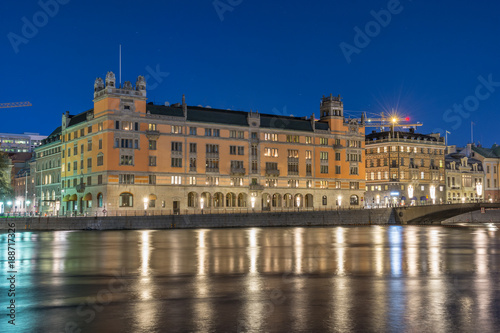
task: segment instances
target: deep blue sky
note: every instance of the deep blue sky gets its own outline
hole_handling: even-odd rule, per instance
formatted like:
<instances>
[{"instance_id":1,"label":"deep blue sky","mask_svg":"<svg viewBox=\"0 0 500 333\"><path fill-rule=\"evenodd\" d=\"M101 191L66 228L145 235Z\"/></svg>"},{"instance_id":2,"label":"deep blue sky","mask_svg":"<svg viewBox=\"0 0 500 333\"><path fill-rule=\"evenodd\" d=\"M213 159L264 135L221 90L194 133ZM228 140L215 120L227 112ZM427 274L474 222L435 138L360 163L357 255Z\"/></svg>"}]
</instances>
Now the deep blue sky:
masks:
<instances>
[{"instance_id":1,"label":"deep blue sky","mask_svg":"<svg viewBox=\"0 0 500 333\"><path fill-rule=\"evenodd\" d=\"M424 124L421 132L430 132L437 128L450 130L449 142L462 145L470 141L470 121L476 122L474 140L488 146L498 141L498 111L500 104L500 87L480 88L480 105L474 105L479 75L500 83L500 5L498 1L443 0L439 1L401 0L397 13L391 15L391 22L372 38L369 44L347 62L339 46L342 42L354 45L355 27L365 30L367 23L374 20L370 12L386 9L391 1L381 0L294 1L220 0L233 10L222 13L222 21L211 0L118 1L60 0L65 3L35 35L25 39L16 53L9 38L13 34L23 37L23 17L32 22L43 17L38 1L1 1L0 6L1 64L0 103L30 100L34 105L28 108L2 109L0 132L37 132L48 134L60 124L60 116L66 109L74 114L92 108L93 84L97 76L104 77L108 70L118 73L118 45L122 43L122 81L129 80L133 83L138 75L148 75L148 68L170 73L159 82L149 78L149 101L176 103L186 94L188 105L209 105L215 108L226 108L301 116L319 113L319 100L323 94L342 94L346 110L378 113L386 109L397 108L400 113ZM445 111L465 101L474 112Z\"/></svg>"}]
</instances>

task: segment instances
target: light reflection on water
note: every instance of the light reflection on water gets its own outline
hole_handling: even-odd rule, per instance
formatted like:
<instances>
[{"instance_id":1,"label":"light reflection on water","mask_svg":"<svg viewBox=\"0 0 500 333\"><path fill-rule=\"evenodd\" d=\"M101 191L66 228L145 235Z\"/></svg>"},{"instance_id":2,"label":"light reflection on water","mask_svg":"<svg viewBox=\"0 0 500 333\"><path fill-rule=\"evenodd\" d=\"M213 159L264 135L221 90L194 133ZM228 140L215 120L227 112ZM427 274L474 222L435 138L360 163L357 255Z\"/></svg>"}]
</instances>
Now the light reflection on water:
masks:
<instances>
[{"instance_id":1,"label":"light reflection on water","mask_svg":"<svg viewBox=\"0 0 500 333\"><path fill-rule=\"evenodd\" d=\"M82 332L238 332L287 332L414 331L468 331L497 332L500 327L500 295L499 291L500 247L499 232L486 229L398 226L375 226L369 227L168 230L162 231L52 232L19 232L17 245L18 291L17 295L19 331L63 332L66 324L73 321ZM112 302L99 304L99 294L111 290ZM2 270L7 271L7 251L0 251ZM4 291L8 286L6 280L1 280L0 287ZM0 234L0 243L6 244L6 234ZM6 322L1 322L0 331L4 332ZM123 287L118 290L110 289L110 285ZM93 300L92 306L85 305L88 300Z\"/></svg>"}]
</instances>

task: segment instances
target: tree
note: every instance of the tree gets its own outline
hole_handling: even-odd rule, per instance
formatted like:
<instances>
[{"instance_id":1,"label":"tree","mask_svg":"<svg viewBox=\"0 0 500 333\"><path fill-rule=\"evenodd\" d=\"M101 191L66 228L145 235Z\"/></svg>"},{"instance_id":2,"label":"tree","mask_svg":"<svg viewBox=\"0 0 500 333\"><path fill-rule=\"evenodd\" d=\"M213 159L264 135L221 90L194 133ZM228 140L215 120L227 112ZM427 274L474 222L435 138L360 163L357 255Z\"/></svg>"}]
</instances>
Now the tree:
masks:
<instances>
[{"instance_id":1,"label":"tree","mask_svg":"<svg viewBox=\"0 0 500 333\"><path fill-rule=\"evenodd\" d=\"M11 186L10 178L10 174L11 164L9 159L4 152L0 152L0 200L4 201L12 198L13 194L13 190Z\"/></svg>"}]
</instances>

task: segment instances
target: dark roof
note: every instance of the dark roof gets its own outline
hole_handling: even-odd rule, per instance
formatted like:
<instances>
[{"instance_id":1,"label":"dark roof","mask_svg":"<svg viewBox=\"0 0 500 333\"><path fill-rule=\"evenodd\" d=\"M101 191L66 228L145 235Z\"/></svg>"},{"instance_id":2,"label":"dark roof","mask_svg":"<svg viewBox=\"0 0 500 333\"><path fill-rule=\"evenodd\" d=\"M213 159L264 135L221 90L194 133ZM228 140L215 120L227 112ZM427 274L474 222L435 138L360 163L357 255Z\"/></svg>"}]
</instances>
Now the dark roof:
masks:
<instances>
[{"instance_id":1,"label":"dark roof","mask_svg":"<svg viewBox=\"0 0 500 333\"><path fill-rule=\"evenodd\" d=\"M399 135L399 139L409 139L417 141L415 142L422 141L429 141L438 142L438 140L436 137L429 135L408 132L396 131L395 130L394 135L397 138ZM367 134L365 137L365 141L371 141L385 139L389 138L391 132L387 131L382 132L378 132Z\"/></svg>"},{"instance_id":2,"label":"dark roof","mask_svg":"<svg viewBox=\"0 0 500 333\"><path fill-rule=\"evenodd\" d=\"M491 147L493 148L486 148L474 146L474 145L471 147L473 151L487 158L500 158L500 146L499 146L495 144Z\"/></svg>"},{"instance_id":3,"label":"dark roof","mask_svg":"<svg viewBox=\"0 0 500 333\"><path fill-rule=\"evenodd\" d=\"M466 155L461 153L453 153L451 154L445 155L445 165L446 169L450 169L451 167L451 162L456 162L455 170L458 170L460 165L461 165L461 159L465 157L466 157ZM468 167L469 166L472 168L473 163L478 165L478 171L482 171L483 170L482 163L481 161L474 158L468 158L467 163Z\"/></svg>"},{"instance_id":4,"label":"dark roof","mask_svg":"<svg viewBox=\"0 0 500 333\"><path fill-rule=\"evenodd\" d=\"M67 127L70 127L78 124L83 122L87 120L87 113L93 113L93 109L90 109L79 114L72 116L70 116L70 121Z\"/></svg>"},{"instance_id":5,"label":"dark roof","mask_svg":"<svg viewBox=\"0 0 500 333\"><path fill-rule=\"evenodd\" d=\"M48 137L48 138L60 135L61 133L61 126L57 127Z\"/></svg>"},{"instance_id":6,"label":"dark roof","mask_svg":"<svg viewBox=\"0 0 500 333\"><path fill-rule=\"evenodd\" d=\"M247 118L249 113L244 111L235 111L209 108L197 106L187 106L187 121L207 123L243 126L249 126ZM260 114L260 127L278 129L287 129L301 131L313 131L310 119L286 116L267 114ZM182 106L178 104L174 106L165 106L148 103L145 109L152 114L176 117L183 117ZM328 130L328 123L322 123L316 122L316 129Z\"/></svg>"}]
</instances>

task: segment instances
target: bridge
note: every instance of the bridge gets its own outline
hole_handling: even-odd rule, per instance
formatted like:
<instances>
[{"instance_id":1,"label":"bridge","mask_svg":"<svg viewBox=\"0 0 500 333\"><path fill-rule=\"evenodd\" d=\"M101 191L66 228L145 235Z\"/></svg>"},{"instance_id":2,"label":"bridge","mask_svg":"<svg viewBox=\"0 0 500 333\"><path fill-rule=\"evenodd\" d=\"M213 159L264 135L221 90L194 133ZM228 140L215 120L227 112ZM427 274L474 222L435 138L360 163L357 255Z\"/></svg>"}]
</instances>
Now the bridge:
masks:
<instances>
[{"instance_id":1,"label":"bridge","mask_svg":"<svg viewBox=\"0 0 500 333\"><path fill-rule=\"evenodd\" d=\"M413 206L398 207L394 209L394 216L396 224L429 224L436 223L455 216L474 211L480 210L481 208L490 209L500 209L500 203L464 203L462 204L447 204L435 205Z\"/></svg>"}]
</instances>

